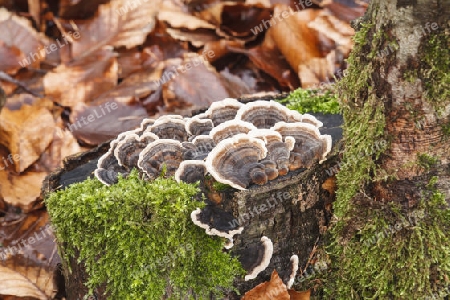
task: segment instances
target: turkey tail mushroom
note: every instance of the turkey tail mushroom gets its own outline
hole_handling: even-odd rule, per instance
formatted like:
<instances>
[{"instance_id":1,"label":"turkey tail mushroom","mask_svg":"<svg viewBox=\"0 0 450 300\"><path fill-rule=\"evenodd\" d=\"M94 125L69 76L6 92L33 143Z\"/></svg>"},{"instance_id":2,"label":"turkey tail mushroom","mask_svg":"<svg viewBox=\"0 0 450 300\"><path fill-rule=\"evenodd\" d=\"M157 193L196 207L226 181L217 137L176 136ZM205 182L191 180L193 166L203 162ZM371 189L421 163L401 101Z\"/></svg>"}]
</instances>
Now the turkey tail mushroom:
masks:
<instances>
[{"instance_id":1,"label":"turkey tail mushroom","mask_svg":"<svg viewBox=\"0 0 450 300\"><path fill-rule=\"evenodd\" d=\"M207 170L214 178L217 181L231 186L237 189L244 190L252 182L259 184L265 184L268 180L265 171L265 166L258 162L267 156L267 150L262 140L249 137L244 134L239 134L228 139L221 141L208 155L205 162Z\"/></svg>"}]
</instances>

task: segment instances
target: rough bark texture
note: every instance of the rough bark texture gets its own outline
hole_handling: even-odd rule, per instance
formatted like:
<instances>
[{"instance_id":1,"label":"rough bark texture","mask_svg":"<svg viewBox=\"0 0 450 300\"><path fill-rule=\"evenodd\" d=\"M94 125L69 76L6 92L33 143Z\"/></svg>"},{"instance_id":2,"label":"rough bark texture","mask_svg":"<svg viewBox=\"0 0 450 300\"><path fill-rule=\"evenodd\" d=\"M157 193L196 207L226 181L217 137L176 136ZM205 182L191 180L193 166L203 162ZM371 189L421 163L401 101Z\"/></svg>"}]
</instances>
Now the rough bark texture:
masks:
<instances>
[{"instance_id":1,"label":"rough bark texture","mask_svg":"<svg viewBox=\"0 0 450 300\"><path fill-rule=\"evenodd\" d=\"M318 164L307 170L299 170L277 179L264 186L251 186L247 191L238 191L230 188L214 195L214 199L221 198L220 206L234 215L242 224L245 228L242 234L235 236L234 246L231 251L235 255L239 255L249 246L260 241L261 237L265 235L271 239L274 245L274 253L268 268L258 275L256 279L248 281L236 280L235 285L242 294L249 290L258 284L269 279L271 273L275 268L280 274L287 281L289 260L293 254L297 254L299 258L299 269L304 268L312 250L326 229L331 215L331 203L334 198L334 177L329 177L330 169L336 168L338 158L338 150L341 146L340 140L342 133L340 126L343 118L339 115L319 116L324 123L325 128L320 130L322 134L331 134L333 138L333 152L329 159L322 164ZM43 195L56 189L63 188L72 183L81 181L91 175L96 166L97 158L107 151L110 144L106 143L81 155L73 157L65 161L64 168L50 175L46 180L42 189ZM66 283L67 299L82 299L86 296L87 290L84 286L87 276L83 264L77 263L77 257L71 257L70 262L71 273L68 266L64 266L64 272ZM96 299L107 299L102 295L105 287L100 287L96 292ZM229 295L229 299L241 298L233 293ZM249 102L257 98L245 98L240 101ZM263 212L259 209L264 203L268 208ZM60 252L64 254L64 245L59 245ZM328 179L329 185L322 185ZM249 218L244 218L245 214L249 214ZM255 208L260 211L255 213Z\"/></svg>"}]
</instances>

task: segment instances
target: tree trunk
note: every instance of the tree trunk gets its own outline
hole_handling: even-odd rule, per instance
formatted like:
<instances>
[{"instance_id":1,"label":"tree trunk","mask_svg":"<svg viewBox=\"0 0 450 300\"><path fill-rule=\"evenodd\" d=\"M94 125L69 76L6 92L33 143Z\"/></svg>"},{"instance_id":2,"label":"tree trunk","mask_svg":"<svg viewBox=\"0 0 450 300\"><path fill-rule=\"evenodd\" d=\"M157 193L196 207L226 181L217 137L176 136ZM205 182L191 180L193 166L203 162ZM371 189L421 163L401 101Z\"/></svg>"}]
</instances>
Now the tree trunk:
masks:
<instances>
[{"instance_id":1,"label":"tree trunk","mask_svg":"<svg viewBox=\"0 0 450 300\"><path fill-rule=\"evenodd\" d=\"M322 134L331 134L333 139L333 149L329 159L322 164L317 164L309 169L291 172L263 186L253 186L244 191L229 189L207 196L216 200L220 198L220 207L231 213L245 228L241 235L236 235L231 253L238 256L245 252L245 249L259 242L262 236L268 236L274 244L273 256L268 267L253 280L236 279L235 286L242 294L264 281L268 281L273 270L277 270L286 282L289 276L289 262L292 255L296 254L299 259L299 269L303 269L308 262L311 253L326 229L331 215L331 203L334 199L334 173L338 167L338 155L340 146L342 117L338 115L325 115L317 114L318 119L324 123L324 127L320 130ZM81 155L72 157L66 160L62 169L50 175L43 184L43 195L58 188L63 188L72 183L82 181L92 174L99 157L108 150L110 143L106 143ZM66 281L66 291L68 299L84 299L88 292L84 284L88 275L82 263L77 263L77 257L70 257L70 266L64 266L64 273ZM107 299L103 294L105 286L97 288L95 299ZM244 103L262 98L259 97L239 99ZM240 299L235 293L230 293L228 299ZM60 253L64 253L64 244L59 244ZM262 204L267 207L264 211L260 209ZM284 98L285 94L278 97Z\"/></svg>"},{"instance_id":2,"label":"tree trunk","mask_svg":"<svg viewBox=\"0 0 450 300\"><path fill-rule=\"evenodd\" d=\"M445 232L449 229L448 208L450 201L450 50L449 26L450 0L372 0L365 16L356 22L355 48L348 60L349 66L343 81L339 83L340 95L344 112L344 139L345 147L343 165L338 176L337 200L335 204L336 223L334 234L337 244L332 246L335 263L335 298L356 299L376 296L386 299L421 299L434 296L440 299L447 289L450 272L448 256L450 247L449 238L442 236L436 237L439 231ZM370 257L358 258L370 253L385 260ZM401 266L410 271L409 277L401 272ZM438 252L434 252L433 246L439 247ZM380 273L385 280L378 281ZM397 247L389 252L388 247Z\"/></svg>"}]
</instances>

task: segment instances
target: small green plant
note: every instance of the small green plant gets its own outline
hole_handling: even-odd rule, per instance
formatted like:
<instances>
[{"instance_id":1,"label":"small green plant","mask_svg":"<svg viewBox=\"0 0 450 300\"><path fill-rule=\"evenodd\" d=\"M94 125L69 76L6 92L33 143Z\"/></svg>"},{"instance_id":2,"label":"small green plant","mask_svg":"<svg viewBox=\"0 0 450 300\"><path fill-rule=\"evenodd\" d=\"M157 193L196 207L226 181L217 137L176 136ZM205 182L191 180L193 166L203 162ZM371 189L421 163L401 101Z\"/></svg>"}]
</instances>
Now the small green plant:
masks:
<instances>
[{"instance_id":1,"label":"small green plant","mask_svg":"<svg viewBox=\"0 0 450 300\"><path fill-rule=\"evenodd\" d=\"M423 154L417 154L418 164L426 170L428 170L437 164L438 164L439 160L440 159L431 156L427 154L423 153Z\"/></svg>"},{"instance_id":2,"label":"small green plant","mask_svg":"<svg viewBox=\"0 0 450 300\"><path fill-rule=\"evenodd\" d=\"M198 299L206 299L211 294L220 294L221 289L232 289L233 278L244 273L239 261L223 251L223 239L216 237L207 236L204 230L194 225L190 219L190 213L198 207L202 207L204 203L195 199L199 192L196 185L176 182L173 178L158 178L150 183L140 179L135 169L126 179L120 178L118 184L107 187L95 179L89 179L83 182L74 184L66 189L52 193L45 201L60 245L64 245L63 256L67 264L69 258L79 252L79 262L83 262L89 277L86 284L92 290L105 282L110 299L161 299L164 294L172 299L184 299L189 295L194 295ZM171 290L171 295L166 294L166 290Z\"/></svg>"},{"instance_id":3,"label":"small green plant","mask_svg":"<svg viewBox=\"0 0 450 300\"><path fill-rule=\"evenodd\" d=\"M280 102L286 105L289 109L296 110L301 113L311 112L315 113L319 112L331 114L335 114L339 113L339 106L336 95L330 93L329 91L322 93L317 90L308 90L299 88L291 93L287 98L280 100Z\"/></svg>"}]
</instances>

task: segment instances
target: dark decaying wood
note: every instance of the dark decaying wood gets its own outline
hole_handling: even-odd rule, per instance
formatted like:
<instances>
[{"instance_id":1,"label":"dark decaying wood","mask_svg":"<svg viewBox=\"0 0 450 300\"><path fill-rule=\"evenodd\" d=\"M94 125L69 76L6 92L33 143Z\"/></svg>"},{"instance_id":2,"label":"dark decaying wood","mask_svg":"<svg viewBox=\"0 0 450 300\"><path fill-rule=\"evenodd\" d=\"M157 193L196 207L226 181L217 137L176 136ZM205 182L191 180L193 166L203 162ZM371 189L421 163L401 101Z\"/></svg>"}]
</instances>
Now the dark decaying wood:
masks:
<instances>
[{"instance_id":1,"label":"dark decaying wood","mask_svg":"<svg viewBox=\"0 0 450 300\"><path fill-rule=\"evenodd\" d=\"M334 193L322 187L323 183L329 178L330 170L336 167L339 159L338 154L341 143L342 131L340 127L342 120L341 115L328 115L316 114L316 117L324 123L324 127L320 130L322 134L330 134L333 138L333 151L327 160L321 164L317 164L309 169L290 172L285 176L276 179L263 186L252 185L246 191L238 191L230 188L219 193L220 202L219 206L232 214L245 227L241 235L236 235L234 239L234 246L230 251L235 255L242 255L248 247L259 242L262 236L266 236L271 239L274 245L273 257L267 269L260 273L256 279L246 281L236 278L235 285L242 294L249 290L261 282L269 280L271 272L275 269L280 273L281 278L286 279L290 257L295 253L299 258L299 268L303 269L313 248L326 228L331 215L330 204L334 199ZM51 174L46 178L42 190L43 197L50 191L66 187L72 183L82 181L92 175L99 157L109 149L109 143L105 143L95 148L82 154L71 157L65 160L63 168ZM77 263L77 257L72 257L70 265L71 273L65 268L66 293L68 299L83 299L86 295L87 291L83 284L87 277L83 264ZM107 299L102 295L105 287L100 287L96 292L96 299ZM229 295L229 299L239 299L239 295ZM262 97L242 99L248 102ZM60 252L64 252L64 245L59 245ZM266 209L261 209L264 204Z\"/></svg>"}]
</instances>

